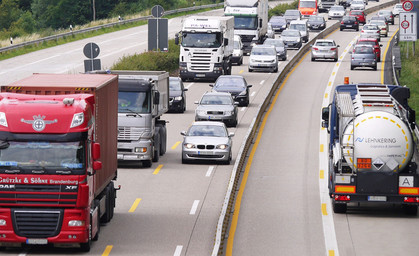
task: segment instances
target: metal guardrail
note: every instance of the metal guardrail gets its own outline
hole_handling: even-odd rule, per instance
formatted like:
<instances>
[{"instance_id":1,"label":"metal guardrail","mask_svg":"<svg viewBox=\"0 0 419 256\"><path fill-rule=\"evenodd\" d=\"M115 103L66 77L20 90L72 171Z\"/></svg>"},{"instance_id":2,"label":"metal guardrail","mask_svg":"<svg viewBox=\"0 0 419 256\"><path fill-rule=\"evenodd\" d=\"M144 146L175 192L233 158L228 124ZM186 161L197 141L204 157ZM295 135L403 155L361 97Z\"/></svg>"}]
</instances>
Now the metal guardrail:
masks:
<instances>
[{"instance_id":1,"label":"metal guardrail","mask_svg":"<svg viewBox=\"0 0 419 256\"><path fill-rule=\"evenodd\" d=\"M310 42L314 42L316 39L320 39L331 33L340 27L340 23L339 21L321 32L302 47L294 57L287 64L278 76L270 90L267 94L263 103L259 107L256 115L252 121L241 147L232 172L227 190L226 196L223 203L222 208L217 226L213 250L211 255L214 256L223 255L224 251L224 244L231 214L234 214L234 205L236 193L238 190L240 178L240 172L243 168L247 160L248 151L254 142L255 136L258 132L259 127L262 119L267 110L270 105L275 93L278 89L290 70L294 67L303 55L311 49ZM392 0L392 1L367 9L366 12L368 14L395 4L399 2L399 0Z\"/></svg>"},{"instance_id":2,"label":"metal guardrail","mask_svg":"<svg viewBox=\"0 0 419 256\"><path fill-rule=\"evenodd\" d=\"M46 37L35 40L30 41L17 44L6 47L0 48L0 54L9 51L18 49L26 46L39 44L45 42L62 38L78 34L82 34L88 32L94 31L115 26L120 25L131 23L139 21L146 20L153 17L150 15L148 16L140 17L127 20L123 20L116 22L106 24L88 28L73 31L59 34ZM197 6L184 8L174 10L170 10L163 13L167 15L183 12L198 10L200 9L213 8L224 5L221 3L216 3L218 4L213 4Z\"/></svg>"}]
</instances>

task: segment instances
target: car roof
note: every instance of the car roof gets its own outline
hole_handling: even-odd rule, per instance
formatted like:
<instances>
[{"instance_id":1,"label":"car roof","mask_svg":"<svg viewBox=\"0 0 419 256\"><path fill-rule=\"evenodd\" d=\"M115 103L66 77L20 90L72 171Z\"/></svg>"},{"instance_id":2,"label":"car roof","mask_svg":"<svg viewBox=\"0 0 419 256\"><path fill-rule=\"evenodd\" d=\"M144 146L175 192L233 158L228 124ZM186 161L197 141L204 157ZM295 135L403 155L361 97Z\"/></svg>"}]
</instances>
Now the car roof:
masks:
<instances>
[{"instance_id":1,"label":"car roof","mask_svg":"<svg viewBox=\"0 0 419 256\"><path fill-rule=\"evenodd\" d=\"M231 98L231 94L228 92L221 92L211 91L209 92L205 92L203 96L206 95L215 95L226 96L230 96Z\"/></svg>"},{"instance_id":2,"label":"car roof","mask_svg":"<svg viewBox=\"0 0 419 256\"><path fill-rule=\"evenodd\" d=\"M225 128L225 124L223 122L217 121L194 121L191 126L204 125L209 125L220 126L224 126Z\"/></svg>"},{"instance_id":3,"label":"car roof","mask_svg":"<svg viewBox=\"0 0 419 256\"><path fill-rule=\"evenodd\" d=\"M317 39L316 42L334 42L334 40L332 39Z\"/></svg>"},{"instance_id":4,"label":"car roof","mask_svg":"<svg viewBox=\"0 0 419 256\"><path fill-rule=\"evenodd\" d=\"M275 48L275 46L271 45L257 45L253 46L253 48Z\"/></svg>"},{"instance_id":5,"label":"car roof","mask_svg":"<svg viewBox=\"0 0 419 256\"><path fill-rule=\"evenodd\" d=\"M303 19L305 20L294 20L289 23L291 24L303 24L307 23L307 19Z\"/></svg>"},{"instance_id":6,"label":"car roof","mask_svg":"<svg viewBox=\"0 0 419 256\"><path fill-rule=\"evenodd\" d=\"M239 75L222 75L218 77L221 78L226 78L224 77L233 78L240 78L244 79L244 77Z\"/></svg>"},{"instance_id":7,"label":"car roof","mask_svg":"<svg viewBox=\"0 0 419 256\"><path fill-rule=\"evenodd\" d=\"M359 37L358 42L365 41L371 41L378 42L378 39L374 38L360 38Z\"/></svg>"},{"instance_id":8,"label":"car roof","mask_svg":"<svg viewBox=\"0 0 419 256\"><path fill-rule=\"evenodd\" d=\"M180 80L180 78L178 77L169 77L169 80Z\"/></svg>"}]
</instances>

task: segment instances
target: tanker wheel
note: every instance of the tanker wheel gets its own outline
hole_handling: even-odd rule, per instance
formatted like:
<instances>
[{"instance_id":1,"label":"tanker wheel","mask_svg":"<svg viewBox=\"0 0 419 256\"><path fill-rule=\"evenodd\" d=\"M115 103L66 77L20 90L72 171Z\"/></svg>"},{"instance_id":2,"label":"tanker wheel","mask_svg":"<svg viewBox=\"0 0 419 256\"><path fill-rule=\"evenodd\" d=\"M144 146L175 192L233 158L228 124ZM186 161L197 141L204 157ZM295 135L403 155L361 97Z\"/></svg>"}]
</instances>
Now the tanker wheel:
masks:
<instances>
[{"instance_id":1,"label":"tanker wheel","mask_svg":"<svg viewBox=\"0 0 419 256\"><path fill-rule=\"evenodd\" d=\"M418 210L418 206L416 205L404 205L402 206L405 213L405 214L413 216L417 215Z\"/></svg>"},{"instance_id":2,"label":"tanker wheel","mask_svg":"<svg viewBox=\"0 0 419 256\"><path fill-rule=\"evenodd\" d=\"M347 204L345 203L337 203L334 201L333 200L332 205L334 213L346 213L347 209Z\"/></svg>"}]
</instances>

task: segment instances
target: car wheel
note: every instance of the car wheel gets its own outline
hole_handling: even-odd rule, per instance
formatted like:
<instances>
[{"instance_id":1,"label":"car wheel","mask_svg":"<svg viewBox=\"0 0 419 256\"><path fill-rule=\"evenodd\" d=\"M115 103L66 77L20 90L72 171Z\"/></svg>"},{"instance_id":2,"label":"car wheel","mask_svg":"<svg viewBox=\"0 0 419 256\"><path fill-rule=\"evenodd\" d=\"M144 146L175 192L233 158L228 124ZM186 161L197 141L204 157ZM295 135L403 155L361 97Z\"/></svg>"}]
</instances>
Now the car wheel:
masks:
<instances>
[{"instance_id":1,"label":"car wheel","mask_svg":"<svg viewBox=\"0 0 419 256\"><path fill-rule=\"evenodd\" d=\"M381 58L379 57L378 56L377 62L381 62Z\"/></svg>"},{"instance_id":2,"label":"car wheel","mask_svg":"<svg viewBox=\"0 0 419 256\"><path fill-rule=\"evenodd\" d=\"M182 155L182 164L186 164L189 163L188 159L187 161Z\"/></svg>"},{"instance_id":3,"label":"car wheel","mask_svg":"<svg viewBox=\"0 0 419 256\"><path fill-rule=\"evenodd\" d=\"M230 151L229 156L227 160L222 162L224 163L222 164L226 165L230 165L232 158L231 149Z\"/></svg>"},{"instance_id":4,"label":"car wheel","mask_svg":"<svg viewBox=\"0 0 419 256\"><path fill-rule=\"evenodd\" d=\"M312 57L311 60L313 63L315 60L315 58Z\"/></svg>"},{"instance_id":5,"label":"car wheel","mask_svg":"<svg viewBox=\"0 0 419 256\"><path fill-rule=\"evenodd\" d=\"M337 62L338 60L338 58L336 58L335 57L334 62Z\"/></svg>"},{"instance_id":6,"label":"car wheel","mask_svg":"<svg viewBox=\"0 0 419 256\"><path fill-rule=\"evenodd\" d=\"M249 68L248 71L249 72L253 72L253 70Z\"/></svg>"},{"instance_id":7,"label":"car wheel","mask_svg":"<svg viewBox=\"0 0 419 256\"><path fill-rule=\"evenodd\" d=\"M343 31L343 28L340 28L340 31Z\"/></svg>"},{"instance_id":8,"label":"car wheel","mask_svg":"<svg viewBox=\"0 0 419 256\"><path fill-rule=\"evenodd\" d=\"M231 121L231 126L233 127L237 127L238 121L236 118L235 120Z\"/></svg>"},{"instance_id":9,"label":"car wheel","mask_svg":"<svg viewBox=\"0 0 419 256\"><path fill-rule=\"evenodd\" d=\"M357 30L355 31L359 31L359 27L355 29Z\"/></svg>"},{"instance_id":10,"label":"car wheel","mask_svg":"<svg viewBox=\"0 0 419 256\"><path fill-rule=\"evenodd\" d=\"M276 67L273 72L276 73L278 72L278 67Z\"/></svg>"},{"instance_id":11,"label":"car wheel","mask_svg":"<svg viewBox=\"0 0 419 256\"><path fill-rule=\"evenodd\" d=\"M351 70L354 70L354 68L351 64Z\"/></svg>"},{"instance_id":12,"label":"car wheel","mask_svg":"<svg viewBox=\"0 0 419 256\"><path fill-rule=\"evenodd\" d=\"M373 68L374 72L375 71L377 70L377 66L376 64Z\"/></svg>"}]
</instances>

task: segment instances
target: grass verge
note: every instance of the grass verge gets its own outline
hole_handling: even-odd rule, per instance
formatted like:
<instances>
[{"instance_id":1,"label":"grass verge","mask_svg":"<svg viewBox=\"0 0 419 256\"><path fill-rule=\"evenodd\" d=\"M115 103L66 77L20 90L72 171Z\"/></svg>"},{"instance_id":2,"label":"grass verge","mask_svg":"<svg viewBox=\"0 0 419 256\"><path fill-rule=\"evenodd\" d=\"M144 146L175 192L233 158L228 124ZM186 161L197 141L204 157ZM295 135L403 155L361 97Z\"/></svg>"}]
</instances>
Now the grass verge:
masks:
<instances>
[{"instance_id":1,"label":"grass verge","mask_svg":"<svg viewBox=\"0 0 419 256\"><path fill-rule=\"evenodd\" d=\"M417 42L415 45L415 55L413 55L412 46L412 42L400 42L402 65L401 74L399 79L400 85L405 85L410 88L411 94L409 101L409 106L416 111L416 120L419 120L419 74L418 70L419 64L419 45ZM409 52L409 56L407 59L407 50Z\"/></svg>"}]
</instances>

